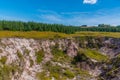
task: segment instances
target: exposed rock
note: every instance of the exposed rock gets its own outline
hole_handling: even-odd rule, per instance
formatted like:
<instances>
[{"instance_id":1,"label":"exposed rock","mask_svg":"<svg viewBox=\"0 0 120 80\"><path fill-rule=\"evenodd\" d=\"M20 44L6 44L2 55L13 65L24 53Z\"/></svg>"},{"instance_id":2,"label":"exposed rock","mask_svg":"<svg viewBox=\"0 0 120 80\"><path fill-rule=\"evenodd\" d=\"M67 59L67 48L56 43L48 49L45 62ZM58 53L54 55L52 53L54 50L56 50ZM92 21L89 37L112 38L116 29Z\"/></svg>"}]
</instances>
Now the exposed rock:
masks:
<instances>
[{"instance_id":1,"label":"exposed rock","mask_svg":"<svg viewBox=\"0 0 120 80\"><path fill-rule=\"evenodd\" d=\"M112 59L115 58L120 54L120 39L112 38L91 38L88 40L83 41L85 42L81 42L75 38L74 40L72 39L56 39L52 40L46 39L36 39L38 40L32 39L13 38L4 38L0 40L0 59L2 59L2 57L7 57L7 59L4 58L3 63L5 64L1 64L1 68L2 67L5 65L10 65L14 64L15 66L19 67L19 71L14 71L10 74L11 76L11 80L37 80L36 75L38 73L44 71L44 67L43 65L50 61L53 65L57 65L63 68L63 72L65 67L71 70L72 70L70 63L66 63L53 62L51 61L54 56L53 55L51 52L53 47L57 45L59 49L60 50L66 53L70 58L74 58L78 54L79 48L97 48L97 50L101 52L104 55L106 55L110 57L112 61L110 62L115 63L116 63L116 61ZM108 65L107 63L100 63L95 60L88 58L86 60L80 61L77 62L77 66L82 69L88 71L90 75L94 76L94 78L89 78L89 80L97 80L96 77L100 75L106 80L118 80L120 79L120 70L118 69L117 74L114 78L111 79L111 76L109 79L108 77L106 78L107 75L106 74L108 72L104 70L103 71L103 66L106 66L110 71L113 67L112 63ZM37 51L42 51L44 52L44 56L40 64L39 65L36 61L36 52L39 52ZM66 79L69 80L76 80L76 78L77 74L73 79ZM52 80L55 80L55 77L52 77ZM120 66L120 64L116 67L119 68ZM106 75L105 77L102 74ZM88 79L87 77L86 80ZM5 60L7 61L4 61ZM50 73L49 74L50 76Z\"/></svg>"}]
</instances>

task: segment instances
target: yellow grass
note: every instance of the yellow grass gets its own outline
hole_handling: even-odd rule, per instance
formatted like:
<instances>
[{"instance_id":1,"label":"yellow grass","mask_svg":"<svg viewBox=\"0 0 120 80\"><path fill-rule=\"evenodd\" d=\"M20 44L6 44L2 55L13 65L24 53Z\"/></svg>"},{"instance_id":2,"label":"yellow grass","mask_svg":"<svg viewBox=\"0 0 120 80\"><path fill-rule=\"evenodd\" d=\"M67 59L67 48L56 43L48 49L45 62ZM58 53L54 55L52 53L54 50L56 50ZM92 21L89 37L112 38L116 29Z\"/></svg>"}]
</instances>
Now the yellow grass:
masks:
<instances>
[{"instance_id":1,"label":"yellow grass","mask_svg":"<svg viewBox=\"0 0 120 80\"><path fill-rule=\"evenodd\" d=\"M120 32L92 32L88 31L90 32L77 32L74 34L71 35L74 36L91 36L104 37L109 37L120 38Z\"/></svg>"},{"instance_id":2,"label":"yellow grass","mask_svg":"<svg viewBox=\"0 0 120 80\"><path fill-rule=\"evenodd\" d=\"M70 37L85 36L93 36L102 37L106 36L107 37L111 37L120 38L120 33L118 32L77 32L74 34L66 34L62 33L50 32L44 32L30 31L26 32L14 31L0 31L0 38L4 38L15 37L30 38L49 38L62 37L63 38Z\"/></svg>"}]
</instances>

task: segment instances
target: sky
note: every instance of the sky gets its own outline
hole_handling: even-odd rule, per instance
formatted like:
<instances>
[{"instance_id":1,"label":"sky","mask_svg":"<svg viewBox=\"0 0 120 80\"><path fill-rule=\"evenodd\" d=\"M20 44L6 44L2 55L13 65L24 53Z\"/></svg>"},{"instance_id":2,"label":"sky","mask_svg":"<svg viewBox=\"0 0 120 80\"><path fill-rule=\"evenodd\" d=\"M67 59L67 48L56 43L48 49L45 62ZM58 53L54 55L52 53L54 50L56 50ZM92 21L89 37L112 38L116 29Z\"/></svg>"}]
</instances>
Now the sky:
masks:
<instances>
[{"instance_id":1,"label":"sky","mask_svg":"<svg viewBox=\"0 0 120 80\"><path fill-rule=\"evenodd\" d=\"M30 21L46 23L70 25L78 25L76 26L83 25L92 25L105 24L116 25L120 25L120 0L0 0L0 20L8 20L25 21L25 22Z\"/></svg>"}]
</instances>

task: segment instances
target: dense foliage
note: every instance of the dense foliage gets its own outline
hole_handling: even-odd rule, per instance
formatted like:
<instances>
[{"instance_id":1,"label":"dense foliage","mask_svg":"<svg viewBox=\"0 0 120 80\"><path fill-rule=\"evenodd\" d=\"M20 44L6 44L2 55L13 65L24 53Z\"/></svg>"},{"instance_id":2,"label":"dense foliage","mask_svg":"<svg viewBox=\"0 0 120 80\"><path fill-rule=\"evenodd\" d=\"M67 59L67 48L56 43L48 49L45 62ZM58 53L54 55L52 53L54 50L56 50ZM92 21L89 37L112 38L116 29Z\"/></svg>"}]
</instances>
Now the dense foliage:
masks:
<instances>
[{"instance_id":1,"label":"dense foliage","mask_svg":"<svg viewBox=\"0 0 120 80\"><path fill-rule=\"evenodd\" d=\"M80 26L81 27L75 26L67 26L59 24L47 24L43 23L29 22L14 21L6 21L2 20L4 21L0 21L0 30L4 30L15 31L50 31L57 32L61 32L69 34L74 33L78 31L93 31L108 32L120 32L120 30L119 26L115 27L109 25L99 24L98 27L94 26L95 27Z\"/></svg>"}]
</instances>

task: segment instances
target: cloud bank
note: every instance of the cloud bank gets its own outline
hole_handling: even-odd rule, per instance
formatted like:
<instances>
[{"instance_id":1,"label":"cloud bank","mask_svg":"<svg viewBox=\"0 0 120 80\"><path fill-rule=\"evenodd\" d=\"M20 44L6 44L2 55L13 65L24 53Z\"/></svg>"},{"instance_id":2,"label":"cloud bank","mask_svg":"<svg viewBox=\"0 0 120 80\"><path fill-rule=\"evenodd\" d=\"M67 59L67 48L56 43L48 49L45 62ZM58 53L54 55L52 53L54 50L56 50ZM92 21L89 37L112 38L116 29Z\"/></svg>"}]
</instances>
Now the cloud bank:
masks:
<instances>
[{"instance_id":1,"label":"cloud bank","mask_svg":"<svg viewBox=\"0 0 120 80\"><path fill-rule=\"evenodd\" d=\"M83 3L86 4L93 4L97 3L97 0L83 0Z\"/></svg>"}]
</instances>

